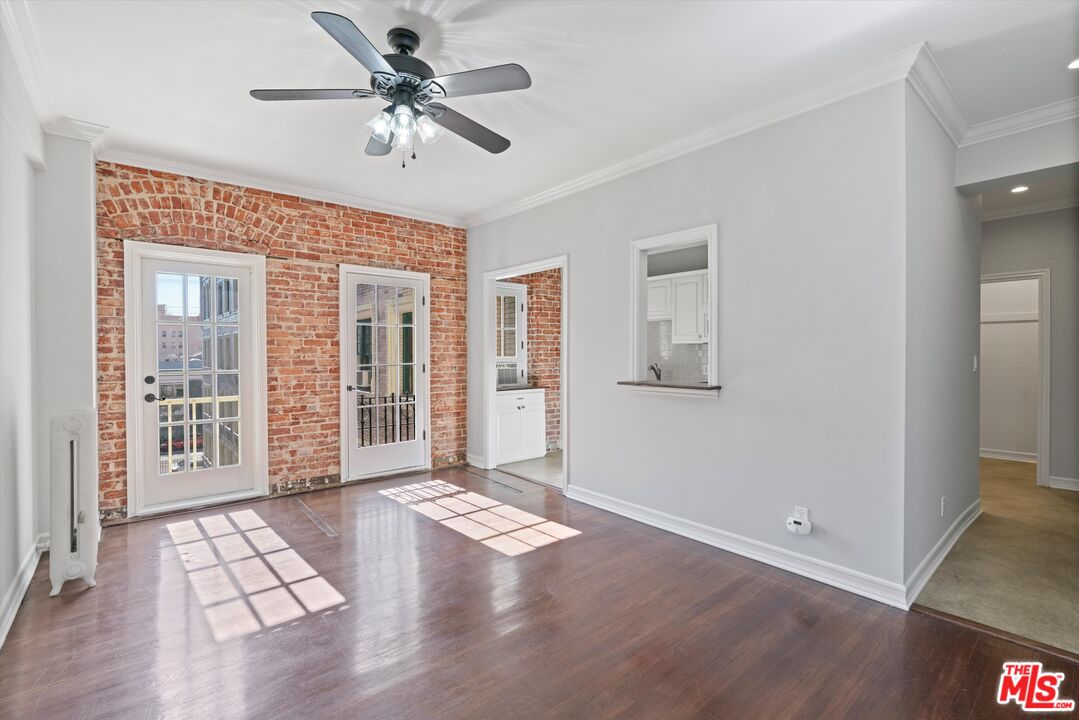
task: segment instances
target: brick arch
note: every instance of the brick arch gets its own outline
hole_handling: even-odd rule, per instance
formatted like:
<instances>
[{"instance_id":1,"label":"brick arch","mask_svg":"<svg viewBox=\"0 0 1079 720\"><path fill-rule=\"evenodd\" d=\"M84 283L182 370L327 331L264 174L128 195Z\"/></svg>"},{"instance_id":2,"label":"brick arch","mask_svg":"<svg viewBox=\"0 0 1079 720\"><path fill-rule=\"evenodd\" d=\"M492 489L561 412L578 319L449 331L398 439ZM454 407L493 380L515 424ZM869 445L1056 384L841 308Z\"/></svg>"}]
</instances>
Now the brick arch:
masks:
<instances>
[{"instance_id":1,"label":"brick arch","mask_svg":"<svg viewBox=\"0 0 1079 720\"><path fill-rule=\"evenodd\" d=\"M272 193L109 163L98 163L97 207L99 236L105 231L115 241L129 239L268 255L288 216L266 201L272 197Z\"/></svg>"}]
</instances>

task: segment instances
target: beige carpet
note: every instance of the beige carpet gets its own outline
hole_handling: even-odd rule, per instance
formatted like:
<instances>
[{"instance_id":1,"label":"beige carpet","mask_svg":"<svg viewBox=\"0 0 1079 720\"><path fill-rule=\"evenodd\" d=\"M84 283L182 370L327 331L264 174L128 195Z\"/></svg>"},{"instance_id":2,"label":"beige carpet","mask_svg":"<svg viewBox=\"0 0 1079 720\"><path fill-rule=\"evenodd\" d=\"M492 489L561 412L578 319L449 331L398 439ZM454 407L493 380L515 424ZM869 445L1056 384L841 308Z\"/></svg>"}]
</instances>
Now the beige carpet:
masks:
<instances>
[{"instance_id":1,"label":"beige carpet","mask_svg":"<svg viewBox=\"0 0 1079 720\"><path fill-rule=\"evenodd\" d=\"M981 459L981 483L982 515L968 528L916 600L920 604L1079 654L1079 492L1036 487L1034 464L997 460Z\"/></svg>"}]
</instances>

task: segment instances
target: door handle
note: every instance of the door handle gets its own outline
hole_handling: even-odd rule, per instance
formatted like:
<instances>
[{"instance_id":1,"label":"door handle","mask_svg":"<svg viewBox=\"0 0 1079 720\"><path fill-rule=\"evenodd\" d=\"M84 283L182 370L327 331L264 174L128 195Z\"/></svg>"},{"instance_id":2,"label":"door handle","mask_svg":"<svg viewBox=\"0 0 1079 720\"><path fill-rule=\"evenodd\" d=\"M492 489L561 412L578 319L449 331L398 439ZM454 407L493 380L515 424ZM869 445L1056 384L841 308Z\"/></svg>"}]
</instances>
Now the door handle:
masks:
<instances>
[{"instance_id":1,"label":"door handle","mask_svg":"<svg viewBox=\"0 0 1079 720\"><path fill-rule=\"evenodd\" d=\"M150 402L158 402L163 401L167 399L165 395L158 396L152 393L148 393L144 396L144 400L149 403Z\"/></svg>"},{"instance_id":2,"label":"door handle","mask_svg":"<svg viewBox=\"0 0 1079 720\"><path fill-rule=\"evenodd\" d=\"M350 392L355 391L361 390L361 386L347 385L346 390Z\"/></svg>"}]
</instances>

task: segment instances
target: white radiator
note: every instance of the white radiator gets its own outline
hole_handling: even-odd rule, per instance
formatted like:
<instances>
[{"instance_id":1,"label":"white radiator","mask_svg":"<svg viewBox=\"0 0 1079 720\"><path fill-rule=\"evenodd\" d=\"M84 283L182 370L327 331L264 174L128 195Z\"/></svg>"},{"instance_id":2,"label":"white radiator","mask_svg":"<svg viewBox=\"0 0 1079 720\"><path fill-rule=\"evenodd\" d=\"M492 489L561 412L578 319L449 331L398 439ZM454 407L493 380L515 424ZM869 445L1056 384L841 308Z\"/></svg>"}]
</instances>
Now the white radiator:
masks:
<instances>
[{"instance_id":1,"label":"white radiator","mask_svg":"<svg viewBox=\"0 0 1079 720\"><path fill-rule=\"evenodd\" d=\"M94 587L100 527L98 512L97 427L96 410L88 407L63 408L50 420L50 475L51 499L50 565L51 596L57 595L65 581L81 577L90 587Z\"/></svg>"}]
</instances>

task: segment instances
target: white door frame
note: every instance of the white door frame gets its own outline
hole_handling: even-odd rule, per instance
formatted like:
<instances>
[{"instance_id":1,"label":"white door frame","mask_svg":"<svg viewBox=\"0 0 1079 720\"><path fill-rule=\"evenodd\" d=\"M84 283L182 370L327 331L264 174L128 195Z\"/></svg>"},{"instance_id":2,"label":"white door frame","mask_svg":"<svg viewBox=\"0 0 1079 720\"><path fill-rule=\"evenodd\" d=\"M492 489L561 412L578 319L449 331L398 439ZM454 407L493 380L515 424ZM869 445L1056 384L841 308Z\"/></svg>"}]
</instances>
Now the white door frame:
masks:
<instances>
[{"instance_id":1,"label":"white door frame","mask_svg":"<svg viewBox=\"0 0 1079 720\"><path fill-rule=\"evenodd\" d=\"M564 493L570 484L569 463L570 444L569 440L568 415L570 378L568 371L569 339L569 276L568 255L560 255L523 264L487 271L483 276L482 308L483 334L483 376L482 391L483 403L484 451L482 468L493 469L497 464L497 425L495 418L497 411L495 347L493 305L497 282L519 276L557 268L561 270L560 370L560 430L562 450L562 484L561 489Z\"/></svg>"},{"instance_id":2,"label":"white door frame","mask_svg":"<svg viewBox=\"0 0 1079 720\"><path fill-rule=\"evenodd\" d=\"M431 450L433 435L431 417L431 399L430 382L431 368L430 355L431 335L430 273L424 273L367 266L343 264L339 264L339 332L338 336L339 354L339 457L341 482L346 482L417 470L427 470L432 468ZM354 273L420 281L422 285L422 302L426 310L421 315L418 361L422 366L420 385L423 392L423 407L426 435L422 440L424 448L424 464L415 467L396 469L388 473L384 471L354 474L349 472L348 392L345 388L350 382L347 376L348 353L350 349L346 341L347 310L348 306L346 294L347 288L346 275Z\"/></svg>"},{"instance_id":3,"label":"white door frame","mask_svg":"<svg viewBox=\"0 0 1079 720\"><path fill-rule=\"evenodd\" d=\"M981 283L1003 282L1034 279L1038 281L1039 295L1038 303L1039 365L1040 369L1039 386L1039 405L1037 435L1037 448L1036 485L1049 487L1051 483L1049 472L1050 448L1050 414L1051 348L1050 315L1050 269L1043 269L995 273L982 275L980 279ZM979 313L979 328L981 323Z\"/></svg>"},{"instance_id":4,"label":"white door frame","mask_svg":"<svg viewBox=\"0 0 1079 720\"><path fill-rule=\"evenodd\" d=\"M264 256L127 240L124 242L125 370L128 517L207 505L206 497L145 507L141 481L146 445L140 416L142 397L130 389L140 387L140 377L138 337L143 307L142 276L144 262L148 260L166 260L217 265L223 267L248 269L251 273L251 290L255 301L252 310L252 345L255 349L251 385L255 389L253 398L254 416L251 426L259 434L254 443L253 471L255 475L255 489L213 496L212 503L217 504L253 497L265 496L269 494L268 453L266 340L266 277Z\"/></svg>"}]
</instances>

